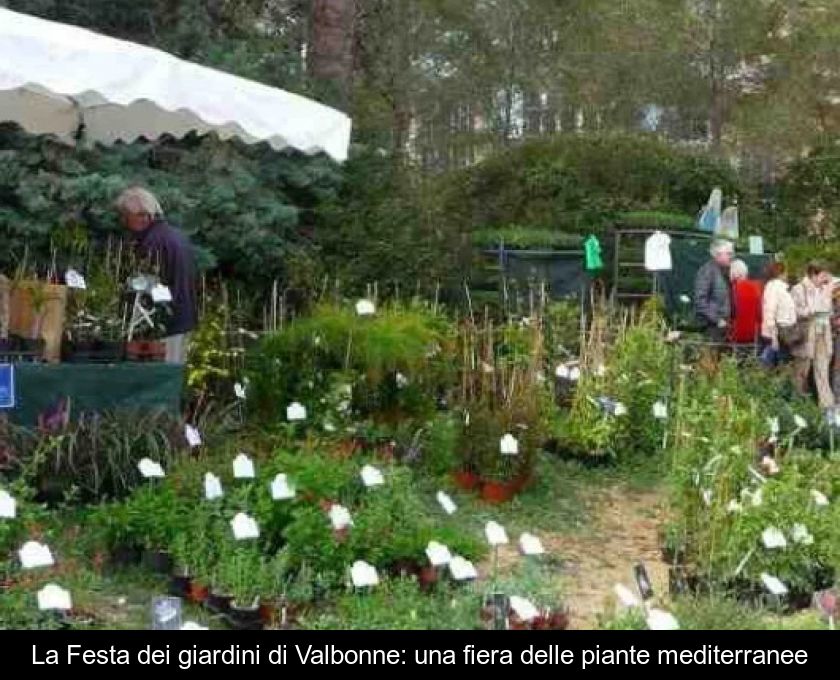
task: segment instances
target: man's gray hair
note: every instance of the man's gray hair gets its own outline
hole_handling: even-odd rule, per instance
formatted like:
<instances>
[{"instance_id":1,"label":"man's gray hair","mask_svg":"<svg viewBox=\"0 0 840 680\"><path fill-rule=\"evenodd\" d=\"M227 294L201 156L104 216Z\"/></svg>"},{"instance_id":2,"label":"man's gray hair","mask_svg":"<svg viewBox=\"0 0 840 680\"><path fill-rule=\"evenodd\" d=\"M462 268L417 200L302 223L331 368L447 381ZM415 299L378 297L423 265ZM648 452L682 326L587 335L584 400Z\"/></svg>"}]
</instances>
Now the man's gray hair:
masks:
<instances>
[{"instance_id":1,"label":"man's gray hair","mask_svg":"<svg viewBox=\"0 0 840 680\"><path fill-rule=\"evenodd\" d=\"M724 239L718 239L713 241L710 248L710 252L713 257L726 252L733 253L735 252L735 247L732 242Z\"/></svg>"},{"instance_id":2,"label":"man's gray hair","mask_svg":"<svg viewBox=\"0 0 840 680\"><path fill-rule=\"evenodd\" d=\"M163 217L163 211L156 197L149 191L142 187L136 186L126 189L121 193L116 202L116 207L119 212L125 214L145 214L152 218Z\"/></svg>"},{"instance_id":3,"label":"man's gray hair","mask_svg":"<svg viewBox=\"0 0 840 680\"><path fill-rule=\"evenodd\" d=\"M748 278L749 272L748 267L744 261L740 259L734 259L730 265L730 278L733 280Z\"/></svg>"}]
</instances>

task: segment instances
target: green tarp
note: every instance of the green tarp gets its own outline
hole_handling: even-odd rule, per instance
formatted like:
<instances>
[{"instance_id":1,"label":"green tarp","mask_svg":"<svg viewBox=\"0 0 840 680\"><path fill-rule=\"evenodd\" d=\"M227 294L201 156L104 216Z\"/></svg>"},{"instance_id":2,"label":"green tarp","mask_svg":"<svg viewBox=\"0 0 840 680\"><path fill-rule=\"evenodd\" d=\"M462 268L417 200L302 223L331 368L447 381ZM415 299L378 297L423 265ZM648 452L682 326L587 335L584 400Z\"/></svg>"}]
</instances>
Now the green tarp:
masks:
<instances>
[{"instance_id":1,"label":"green tarp","mask_svg":"<svg viewBox=\"0 0 840 680\"><path fill-rule=\"evenodd\" d=\"M22 363L15 365L16 408L8 412L11 420L25 426L35 426L39 414L47 410L62 397L70 398L70 415L73 419L83 412L128 409L154 409L163 410L177 416L180 412L182 390L184 379L184 366L161 363L123 363L110 365L92 364L32 364Z\"/></svg>"}]
</instances>

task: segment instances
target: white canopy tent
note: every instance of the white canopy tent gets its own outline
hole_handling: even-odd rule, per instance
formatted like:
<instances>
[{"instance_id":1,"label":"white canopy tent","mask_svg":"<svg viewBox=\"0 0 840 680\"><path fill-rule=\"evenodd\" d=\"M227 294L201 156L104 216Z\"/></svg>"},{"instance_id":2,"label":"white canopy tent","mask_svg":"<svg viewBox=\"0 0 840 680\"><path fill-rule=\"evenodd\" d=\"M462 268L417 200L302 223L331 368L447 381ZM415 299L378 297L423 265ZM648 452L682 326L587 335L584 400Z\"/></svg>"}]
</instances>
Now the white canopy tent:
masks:
<instances>
[{"instance_id":1,"label":"white canopy tent","mask_svg":"<svg viewBox=\"0 0 840 680\"><path fill-rule=\"evenodd\" d=\"M289 146L308 154L325 152L341 163L347 158L352 120L345 114L305 98L272 87L175 58L162 51L105 36L73 26L56 23L0 8L0 121L14 121L33 134L52 134L71 144L81 129L86 140L107 144L144 137L153 140L166 133L180 138L190 132L215 132L223 138L236 137L248 143L266 142L279 151Z\"/></svg>"}]
</instances>

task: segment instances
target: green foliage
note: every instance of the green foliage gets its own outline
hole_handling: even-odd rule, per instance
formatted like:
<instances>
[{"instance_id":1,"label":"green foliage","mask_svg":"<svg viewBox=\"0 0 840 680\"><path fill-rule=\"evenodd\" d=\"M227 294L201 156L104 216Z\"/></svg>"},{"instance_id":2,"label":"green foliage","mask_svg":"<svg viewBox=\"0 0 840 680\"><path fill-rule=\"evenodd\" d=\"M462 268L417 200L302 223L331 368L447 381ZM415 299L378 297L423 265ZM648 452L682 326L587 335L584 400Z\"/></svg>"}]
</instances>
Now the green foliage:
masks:
<instances>
[{"instance_id":1,"label":"green foliage","mask_svg":"<svg viewBox=\"0 0 840 680\"><path fill-rule=\"evenodd\" d=\"M502 245L509 249L560 249L581 250L583 245L583 236L541 229L520 227L516 225L511 225L506 227L497 229L484 229L473 232L472 237L473 245L491 248L497 248Z\"/></svg>"},{"instance_id":2,"label":"green foliage","mask_svg":"<svg viewBox=\"0 0 840 680\"><path fill-rule=\"evenodd\" d=\"M618 224L623 227L630 228L657 229L680 229L691 230L696 228L696 217L682 213L672 213L656 211L633 211L619 214L617 218Z\"/></svg>"}]
</instances>

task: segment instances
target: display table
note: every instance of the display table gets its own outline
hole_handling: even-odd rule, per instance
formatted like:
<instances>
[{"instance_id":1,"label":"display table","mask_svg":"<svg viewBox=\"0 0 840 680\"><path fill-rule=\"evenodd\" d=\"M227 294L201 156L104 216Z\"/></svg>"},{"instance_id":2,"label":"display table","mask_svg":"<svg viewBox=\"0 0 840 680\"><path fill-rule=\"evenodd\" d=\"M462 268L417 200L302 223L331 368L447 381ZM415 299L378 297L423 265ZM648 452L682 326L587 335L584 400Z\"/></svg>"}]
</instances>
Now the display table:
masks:
<instances>
[{"instance_id":1,"label":"display table","mask_svg":"<svg viewBox=\"0 0 840 680\"><path fill-rule=\"evenodd\" d=\"M75 418L82 412L95 412L125 408L150 410L156 408L179 416L184 378L184 366L162 363L128 363L114 364L46 364L24 363L15 364L15 381L16 407L8 412L11 420L25 426L36 425L38 416L63 397L70 399L70 417Z\"/></svg>"}]
</instances>

